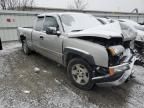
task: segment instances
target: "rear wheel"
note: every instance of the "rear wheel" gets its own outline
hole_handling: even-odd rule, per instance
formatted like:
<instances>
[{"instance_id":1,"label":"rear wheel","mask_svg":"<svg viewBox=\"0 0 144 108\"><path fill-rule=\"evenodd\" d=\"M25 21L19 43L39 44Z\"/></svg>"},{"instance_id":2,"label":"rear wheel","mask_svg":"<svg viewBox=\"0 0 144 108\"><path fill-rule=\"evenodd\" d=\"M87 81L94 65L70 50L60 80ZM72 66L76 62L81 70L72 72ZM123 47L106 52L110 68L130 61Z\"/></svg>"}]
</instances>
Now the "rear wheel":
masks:
<instances>
[{"instance_id":1,"label":"rear wheel","mask_svg":"<svg viewBox=\"0 0 144 108\"><path fill-rule=\"evenodd\" d=\"M27 55L29 55L31 51L30 50L28 47L26 40L23 40L22 45L23 52Z\"/></svg>"},{"instance_id":2,"label":"rear wheel","mask_svg":"<svg viewBox=\"0 0 144 108\"><path fill-rule=\"evenodd\" d=\"M84 90L88 90L93 89L91 88L95 85L94 84L92 80L92 68L85 60L77 58L75 58L71 60L68 65L67 69L68 75L73 84L77 87Z\"/></svg>"}]
</instances>

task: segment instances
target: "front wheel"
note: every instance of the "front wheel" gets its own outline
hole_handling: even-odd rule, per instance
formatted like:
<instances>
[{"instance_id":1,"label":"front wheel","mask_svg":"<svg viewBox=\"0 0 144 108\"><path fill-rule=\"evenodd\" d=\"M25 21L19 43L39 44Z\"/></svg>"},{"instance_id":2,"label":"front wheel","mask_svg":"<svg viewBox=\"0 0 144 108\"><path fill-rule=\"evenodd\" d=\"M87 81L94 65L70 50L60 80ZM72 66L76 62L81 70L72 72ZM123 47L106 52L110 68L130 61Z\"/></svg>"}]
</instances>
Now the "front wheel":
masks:
<instances>
[{"instance_id":1,"label":"front wheel","mask_svg":"<svg viewBox=\"0 0 144 108\"><path fill-rule=\"evenodd\" d=\"M84 90L88 90L93 89L91 88L95 85L94 84L92 80L92 68L85 60L77 58L75 58L71 60L68 65L67 69L68 75L73 84L77 87Z\"/></svg>"}]
</instances>

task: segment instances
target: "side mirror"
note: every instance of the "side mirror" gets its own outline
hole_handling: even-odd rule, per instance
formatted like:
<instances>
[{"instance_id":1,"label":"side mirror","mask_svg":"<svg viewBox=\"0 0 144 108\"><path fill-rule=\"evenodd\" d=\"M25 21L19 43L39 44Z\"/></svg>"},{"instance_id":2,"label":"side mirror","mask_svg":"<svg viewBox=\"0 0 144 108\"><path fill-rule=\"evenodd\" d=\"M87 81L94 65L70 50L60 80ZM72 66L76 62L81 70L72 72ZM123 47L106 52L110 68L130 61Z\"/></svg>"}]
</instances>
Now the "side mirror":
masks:
<instances>
[{"instance_id":1,"label":"side mirror","mask_svg":"<svg viewBox=\"0 0 144 108\"><path fill-rule=\"evenodd\" d=\"M48 27L46 30L46 34L57 35L59 36L60 35L60 31L56 29L58 28L54 27Z\"/></svg>"}]
</instances>

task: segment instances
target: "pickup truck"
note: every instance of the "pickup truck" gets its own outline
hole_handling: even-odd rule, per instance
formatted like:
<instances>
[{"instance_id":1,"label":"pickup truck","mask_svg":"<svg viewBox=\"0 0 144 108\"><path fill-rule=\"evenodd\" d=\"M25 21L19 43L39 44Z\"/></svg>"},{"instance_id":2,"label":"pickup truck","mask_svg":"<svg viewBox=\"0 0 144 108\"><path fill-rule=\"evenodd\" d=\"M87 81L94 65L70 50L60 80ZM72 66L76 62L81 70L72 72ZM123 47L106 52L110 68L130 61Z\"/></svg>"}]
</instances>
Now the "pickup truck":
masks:
<instances>
[{"instance_id":1,"label":"pickup truck","mask_svg":"<svg viewBox=\"0 0 144 108\"><path fill-rule=\"evenodd\" d=\"M81 89L88 90L93 88L95 84L103 86L107 85L112 86L117 86L122 84L130 78L133 73L133 67L135 60L133 53L129 46L130 42L125 42L122 33L118 28L120 28L119 24L115 23L103 25L93 16L88 14L80 13L68 12L63 13L50 13L42 14L37 16L37 20L33 28L33 29L18 27L18 35L20 40L22 44L22 48L25 54L30 54L31 50L40 53L40 54L53 60L67 68L68 77L73 84L77 87Z\"/></svg>"}]
</instances>

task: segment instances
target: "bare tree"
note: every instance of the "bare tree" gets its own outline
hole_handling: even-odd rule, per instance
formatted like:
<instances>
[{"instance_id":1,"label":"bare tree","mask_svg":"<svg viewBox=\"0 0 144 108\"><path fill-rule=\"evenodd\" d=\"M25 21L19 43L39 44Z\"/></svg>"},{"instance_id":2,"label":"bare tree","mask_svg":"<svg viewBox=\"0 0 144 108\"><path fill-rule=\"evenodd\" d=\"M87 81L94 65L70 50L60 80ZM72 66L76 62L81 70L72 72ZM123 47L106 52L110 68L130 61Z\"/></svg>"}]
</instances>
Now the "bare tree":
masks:
<instances>
[{"instance_id":1,"label":"bare tree","mask_svg":"<svg viewBox=\"0 0 144 108\"><path fill-rule=\"evenodd\" d=\"M74 0L74 4L73 5L71 4L67 7L70 9L74 9L81 10L85 9L88 3L88 1L86 0Z\"/></svg>"},{"instance_id":2,"label":"bare tree","mask_svg":"<svg viewBox=\"0 0 144 108\"><path fill-rule=\"evenodd\" d=\"M0 0L0 3L1 9L6 10L17 10L15 9L25 10L28 6L30 8L31 6L31 9L34 4L34 0Z\"/></svg>"},{"instance_id":3,"label":"bare tree","mask_svg":"<svg viewBox=\"0 0 144 108\"><path fill-rule=\"evenodd\" d=\"M9 9L13 10L17 7L18 3L18 0L7 0L6 5L7 9Z\"/></svg>"},{"instance_id":4,"label":"bare tree","mask_svg":"<svg viewBox=\"0 0 144 108\"><path fill-rule=\"evenodd\" d=\"M18 0L20 1L19 6L21 9L22 7L22 11L23 10L28 7L31 8L32 8L33 4L34 4L34 0Z\"/></svg>"},{"instance_id":5,"label":"bare tree","mask_svg":"<svg viewBox=\"0 0 144 108\"><path fill-rule=\"evenodd\" d=\"M0 5L2 9L2 10L6 10L6 1L8 0L0 0Z\"/></svg>"}]
</instances>

